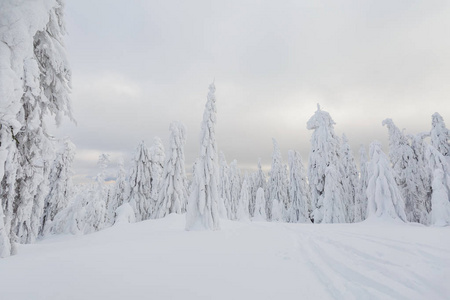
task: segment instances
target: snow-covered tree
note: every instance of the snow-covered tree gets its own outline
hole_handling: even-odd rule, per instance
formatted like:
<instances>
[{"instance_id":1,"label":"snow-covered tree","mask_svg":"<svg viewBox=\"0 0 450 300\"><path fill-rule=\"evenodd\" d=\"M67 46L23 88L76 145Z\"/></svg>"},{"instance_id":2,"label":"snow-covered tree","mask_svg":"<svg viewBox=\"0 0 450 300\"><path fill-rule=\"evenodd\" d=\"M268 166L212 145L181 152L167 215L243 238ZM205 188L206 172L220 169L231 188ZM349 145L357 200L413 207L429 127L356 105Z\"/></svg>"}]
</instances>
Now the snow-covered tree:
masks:
<instances>
[{"instance_id":1,"label":"snow-covered tree","mask_svg":"<svg viewBox=\"0 0 450 300\"><path fill-rule=\"evenodd\" d=\"M48 231L54 218L58 212L67 207L73 195L73 186L72 179L73 173L72 168L72 164L75 157L75 145L67 138L63 140L63 144L53 163L49 178L50 187L49 192L45 200L43 220L42 234L46 234Z\"/></svg>"},{"instance_id":2,"label":"snow-covered tree","mask_svg":"<svg viewBox=\"0 0 450 300\"><path fill-rule=\"evenodd\" d=\"M149 151L149 155L151 164L151 179L150 183L151 193L151 204L150 209L148 213L148 218L154 217L158 198L159 200L159 191L161 187L163 178L163 172L165 157L165 152L164 147L162 141L159 137L154 137L154 144L150 147Z\"/></svg>"},{"instance_id":3,"label":"snow-covered tree","mask_svg":"<svg viewBox=\"0 0 450 300\"><path fill-rule=\"evenodd\" d=\"M272 203L272 207L270 211L271 211L272 215L271 221L274 222L283 222L284 220L284 204L280 201L277 199L273 199Z\"/></svg>"},{"instance_id":4,"label":"snow-covered tree","mask_svg":"<svg viewBox=\"0 0 450 300\"><path fill-rule=\"evenodd\" d=\"M250 205L250 213L252 217L254 214L255 209L256 205L256 198L257 192L259 188L263 188L264 192L267 188L267 181L266 176L263 170L262 169L261 158L259 158L258 161L258 170L253 175L253 183L251 200ZM265 196L267 193L265 191Z\"/></svg>"},{"instance_id":5,"label":"snow-covered tree","mask_svg":"<svg viewBox=\"0 0 450 300\"><path fill-rule=\"evenodd\" d=\"M289 195L291 199L291 204L288 210L287 221L295 223L310 223L309 215L311 211L310 195L309 188L306 177L305 169L304 169L300 153L298 151L290 150L288 153L290 176Z\"/></svg>"},{"instance_id":6,"label":"snow-covered tree","mask_svg":"<svg viewBox=\"0 0 450 300\"><path fill-rule=\"evenodd\" d=\"M369 178L368 177L368 164L366 151L364 146L362 144L360 150L360 177L355 199L355 205L354 222L359 222L365 220L367 212L367 194L366 194L368 183Z\"/></svg>"},{"instance_id":7,"label":"snow-covered tree","mask_svg":"<svg viewBox=\"0 0 450 300\"><path fill-rule=\"evenodd\" d=\"M345 206L346 214L346 222L354 222L355 218L355 205L356 193L358 185L358 173L352 150L351 149L347 138L344 133L342 136L341 150L342 176L343 193L343 198Z\"/></svg>"},{"instance_id":8,"label":"snow-covered tree","mask_svg":"<svg viewBox=\"0 0 450 300\"><path fill-rule=\"evenodd\" d=\"M261 187L257 189L256 200L254 215L252 219L254 221L265 221L267 220L266 215L266 199L264 193L264 189Z\"/></svg>"},{"instance_id":9,"label":"snow-covered tree","mask_svg":"<svg viewBox=\"0 0 450 300\"><path fill-rule=\"evenodd\" d=\"M240 170L237 165L237 161L233 160L230 164L229 170L230 186L230 205L229 214L228 218L231 220L235 220L236 218L240 196L241 191L242 187L241 180L241 174Z\"/></svg>"},{"instance_id":10,"label":"snow-covered tree","mask_svg":"<svg viewBox=\"0 0 450 300\"><path fill-rule=\"evenodd\" d=\"M8 257L11 253L11 246L9 236L7 231L6 230L6 229L3 210L2 205L0 205L0 258Z\"/></svg>"},{"instance_id":11,"label":"snow-covered tree","mask_svg":"<svg viewBox=\"0 0 450 300\"><path fill-rule=\"evenodd\" d=\"M200 142L200 156L197 161L194 171L194 176L187 210L186 225L186 230L202 229L217 230L220 226L219 222L218 201L220 196L218 190L219 176L218 172L219 170L217 148L215 129L216 119L216 105L215 88L214 83L209 86L209 91L203 117Z\"/></svg>"},{"instance_id":12,"label":"snow-covered tree","mask_svg":"<svg viewBox=\"0 0 450 300\"><path fill-rule=\"evenodd\" d=\"M163 172L162 183L159 193L158 203L155 212L155 217L160 218L171 213L177 213L179 214L185 212L186 204L188 195L187 186L187 181L185 169L184 148L186 137L186 128L181 122L173 122L170 126L169 154L166 160Z\"/></svg>"},{"instance_id":13,"label":"snow-covered tree","mask_svg":"<svg viewBox=\"0 0 450 300\"><path fill-rule=\"evenodd\" d=\"M382 124L387 126L389 131L389 155L395 175L396 182L399 187L402 194L402 197L405 202L405 211L408 221L415 222L420 222L426 224L428 218L425 206L425 201L427 196L424 188L422 179L420 177L421 174L419 170L421 167L417 158L407 138L395 125L391 119L385 119Z\"/></svg>"},{"instance_id":14,"label":"snow-covered tree","mask_svg":"<svg viewBox=\"0 0 450 300\"><path fill-rule=\"evenodd\" d=\"M444 175L444 172L440 169L435 169L433 174L432 189L433 187L432 200L431 223L437 226L443 226L450 225L450 192L449 188L450 186L450 182L449 177Z\"/></svg>"},{"instance_id":15,"label":"snow-covered tree","mask_svg":"<svg viewBox=\"0 0 450 300\"><path fill-rule=\"evenodd\" d=\"M220 152L219 178L219 193L220 197L219 210L220 217L227 219L231 214L231 186L229 169L224 153Z\"/></svg>"},{"instance_id":16,"label":"snow-covered tree","mask_svg":"<svg viewBox=\"0 0 450 300\"><path fill-rule=\"evenodd\" d=\"M86 206L86 212L85 219L86 225L83 233L91 233L100 230L104 228L106 223L107 211L106 204L109 191L109 188L105 185L106 171L110 163L110 155L104 153L99 156L97 165L100 170L95 179L96 183L90 187L88 194L88 202Z\"/></svg>"},{"instance_id":17,"label":"snow-covered tree","mask_svg":"<svg viewBox=\"0 0 450 300\"><path fill-rule=\"evenodd\" d=\"M375 141L370 144L370 161L368 171L369 178L367 191L368 203L367 217L387 218L394 219L399 219L403 221L407 221L404 207L404 203L394 177L393 169L392 171L387 157L382 150L380 142Z\"/></svg>"},{"instance_id":18,"label":"snow-covered tree","mask_svg":"<svg viewBox=\"0 0 450 300\"><path fill-rule=\"evenodd\" d=\"M432 145L428 145L426 149L426 155L429 159L429 169L433 172L431 208L431 223L437 225L442 225L450 222L448 211L448 201L450 201L450 165L446 157ZM444 202L446 198L447 202Z\"/></svg>"},{"instance_id":19,"label":"snow-covered tree","mask_svg":"<svg viewBox=\"0 0 450 300\"><path fill-rule=\"evenodd\" d=\"M151 185L152 174L151 163L148 149L143 140L137 148L131 164L131 169L129 181L130 189L130 193L128 201L135 212L137 222L148 219L151 209L151 190L152 192Z\"/></svg>"},{"instance_id":20,"label":"snow-covered tree","mask_svg":"<svg viewBox=\"0 0 450 300\"><path fill-rule=\"evenodd\" d=\"M107 218L106 222L108 226L113 225L115 221L116 209L124 203L127 199L129 192L127 176L125 168L123 159L119 159L117 167L117 173L115 182L111 189L111 193L107 203Z\"/></svg>"},{"instance_id":21,"label":"snow-covered tree","mask_svg":"<svg viewBox=\"0 0 450 300\"><path fill-rule=\"evenodd\" d=\"M244 178L244 180L242 184L240 196L236 218L237 220L242 221L249 221L250 219L249 205L250 195L249 187L248 182L249 178L247 174L246 174Z\"/></svg>"},{"instance_id":22,"label":"snow-covered tree","mask_svg":"<svg viewBox=\"0 0 450 300\"><path fill-rule=\"evenodd\" d=\"M273 219L271 211L273 206L272 203L276 198L283 206L283 211L289 203L288 194L288 178L287 171L282 161L281 151L280 150L277 142L273 137L273 152L269 183L268 184L269 195L268 200L266 207L266 213L269 220Z\"/></svg>"},{"instance_id":23,"label":"snow-covered tree","mask_svg":"<svg viewBox=\"0 0 450 300\"><path fill-rule=\"evenodd\" d=\"M450 156L450 131L446 127L443 119L441 115L437 112L432 115L432 128L430 133L431 137L431 143L442 155L446 156Z\"/></svg>"},{"instance_id":24,"label":"snow-covered tree","mask_svg":"<svg viewBox=\"0 0 450 300\"><path fill-rule=\"evenodd\" d=\"M347 215L345 202L343 198L343 187L340 183L339 178L341 175L333 166L329 166L325 171L325 175L327 178L325 184L323 202L323 216L322 223L343 223L347 221Z\"/></svg>"},{"instance_id":25,"label":"snow-covered tree","mask_svg":"<svg viewBox=\"0 0 450 300\"><path fill-rule=\"evenodd\" d=\"M323 216L323 203L325 188L325 184L327 179L326 172L327 167L332 166L337 170L341 170L340 161L340 142L334 131L334 127L335 123L328 112L321 110L318 104L318 108L314 115L307 121L307 129L314 130L311 139L311 149L308 166L308 177L311 190L311 195L313 210L312 216L315 223L321 223ZM336 182L329 186L333 186L337 184Z\"/></svg>"},{"instance_id":26,"label":"snow-covered tree","mask_svg":"<svg viewBox=\"0 0 450 300\"><path fill-rule=\"evenodd\" d=\"M6 218L5 228L14 241L25 243L34 242L42 226L42 217L45 198L48 192L48 177L54 155L52 141L45 125L46 116L54 116L58 126L64 114L72 118L69 98L70 84L70 73L62 41L65 30L64 26L63 1L59 0L53 2L31 1L20 3L13 1L1 1L0 6L0 19L4 30L0 30L0 100L0 178L2 182L2 196L7 195L2 200Z\"/></svg>"}]
</instances>

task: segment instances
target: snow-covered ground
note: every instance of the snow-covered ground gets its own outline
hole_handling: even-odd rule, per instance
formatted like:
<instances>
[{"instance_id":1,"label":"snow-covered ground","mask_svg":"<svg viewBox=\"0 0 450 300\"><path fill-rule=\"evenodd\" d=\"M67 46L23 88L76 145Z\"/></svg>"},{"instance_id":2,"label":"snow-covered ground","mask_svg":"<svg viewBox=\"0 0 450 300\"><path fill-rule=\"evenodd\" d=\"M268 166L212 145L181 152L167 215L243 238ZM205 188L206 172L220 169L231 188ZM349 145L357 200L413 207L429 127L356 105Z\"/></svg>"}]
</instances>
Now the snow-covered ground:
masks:
<instances>
[{"instance_id":1,"label":"snow-covered ground","mask_svg":"<svg viewBox=\"0 0 450 300\"><path fill-rule=\"evenodd\" d=\"M83 236L53 236L36 244L20 246L18 255L0 260L0 299L59 299L284 299L450 299L450 228L425 227L417 224L402 224L371 222L356 224L330 224L316 225L273 223L246 223L222 221L220 231L197 231L189 232L184 230L185 216L170 215L163 219L146 221L133 224L120 224L100 232Z\"/></svg>"}]
</instances>

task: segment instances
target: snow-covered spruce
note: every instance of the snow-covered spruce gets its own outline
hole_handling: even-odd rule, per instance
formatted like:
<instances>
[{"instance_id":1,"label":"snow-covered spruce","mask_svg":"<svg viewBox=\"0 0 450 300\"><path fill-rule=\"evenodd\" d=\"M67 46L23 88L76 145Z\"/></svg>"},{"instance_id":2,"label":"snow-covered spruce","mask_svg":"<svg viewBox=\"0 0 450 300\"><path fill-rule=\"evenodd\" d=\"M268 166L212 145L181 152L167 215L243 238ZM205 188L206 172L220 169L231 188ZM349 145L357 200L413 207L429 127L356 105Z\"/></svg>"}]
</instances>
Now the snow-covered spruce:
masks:
<instances>
[{"instance_id":1,"label":"snow-covered spruce","mask_svg":"<svg viewBox=\"0 0 450 300\"><path fill-rule=\"evenodd\" d=\"M65 4L60 0L56 1L24 1L20 3L13 1L1 1L0 6L1 27L6 30L0 30L0 110L0 176L2 183L2 204L5 216L5 224L2 224L11 240L23 243L33 242L42 228L43 205L48 192L48 177L55 151L45 125L45 118L50 115L55 117L56 125L60 124L62 115L67 115L72 119L69 95L70 87L70 72L61 38L65 33L63 12Z\"/></svg>"},{"instance_id":2,"label":"snow-covered spruce","mask_svg":"<svg viewBox=\"0 0 450 300\"><path fill-rule=\"evenodd\" d=\"M291 203L288 209L287 220L288 222L297 223L310 223L309 215L311 211L310 193L309 186L307 182L306 175L303 165L300 153L298 151L290 150L288 153L289 168L290 172L289 191L289 196L291 199Z\"/></svg>"},{"instance_id":3,"label":"snow-covered spruce","mask_svg":"<svg viewBox=\"0 0 450 300\"><path fill-rule=\"evenodd\" d=\"M355 221L355 206L356 192L359 182L357 169L353 154L345 134L342 135L341 150L342 176L343 194L343 198L345 206L346 214L346 221L351 223Z\"/></svg>"},{"instance_id":4,"label":"snow-covered spruce","mask_svg":"<svg viewBox=\"0 0 450 300\"><path fill-rule=\"evenodd\" d=\"M325 171L325 175L327 179L325 183L323 202L323 217L321 223L343 223L347 221L347 215L345 202L343 198L343 188L341 184L339 179L340 173L332 166L328 166Z\"/></svg>"},{"instance_id":5,"label":"snow-covered spruce","mask_svg":"<svg viewBox=\"0 0 450 300\"><path fill-rule=\"evenodd\" d=\"M267 220L266 215L266 198L264 194L264 190L261 186L257 191L256 195L256 199L254 215L252 219L254 221L265 221Z\"/></svg>"},{"instance_id":6,"label":"snow-covered spruce","mask_svg":"<svg viewBox=\"0 0 450 300\"><path fill-rule=\"evenodd\" d=\"M250 212L251 216L253 216L255 211L256 203L256 198L258 189L261 188L264 190L266 196L267 194L266 192L267 188L267 181L266 176L262 168L261 158L259 158L258 161L258 169L253 175L253 185L252 190L251 188L252 194L250 204Z\"/></svg>"},{"instance_id":7,"label":"snow-covered spruce","mask_svg":"<svg viewBox=\"0 0 450 300\"><path fill-rule=\"evenodd\" d=\"M421 179L419 169L420 167L419 162L407 138L395 125L391 119L386 119L381 123L387 126L389 133L389 155L397 184L402 194L402 197L405 203L405 211L408 221L427 224L428 216L425 206L426 192Z\"/></svg>"},{"instance_id":8,"label":"snow-covered spruce","mask_svg":"<svg viewBox=\"0 0 450 300\"><path fill-rule=\"evenodd\" d=\"M441 115L437 112L432 115L432 128L430 133L431 137L431 142L432 146L436 148L442 155L446 156L450 156L450 131L446 127L443 119Z\"/></svg>"},{"instance_id":9,"label":"snow-covered spruce","mask_svg":"<svg viewBox=\"0 0 450 300\"><path fill-rule=\"evenodd\" d=\"M165 152L164 147L162 141L159 137L155 137L153 145L149 148L149 154L151 166L151 178L150 182L151 194L151 198L150 205L147 218L152 218L156 216L156 210L157 202L159 198L159 191L161 187L162 183L163 173L163 169L165 158Z\"/></svg>"},{"instance_id":10,"label":"snow-covered spruce","mask_svg":"<svg viewBox=\"0 0 450 300\"><path fill-rule=\"evenodd\" d=\"M50 172L49 181L50 185L49 192L45 200L43 220L42 221L42 234L48 233L54 218L58 212L62 211L63 209L67 207L73 196L73 190L72 175L73 177L72 165L75 155L75 145L68 138L64 139L62 147L57 155Z\"/></svg>"},{"instance_id":11,"label":"snow-covered spruce","mask_svg":"<svg viewBox=\"0 0 450 300\"><path fill-rule=\"evenodd\" d=\"M128 194L129 196L129 190L128 181L123 159L119 159L117 167L118 168L116 178L115 184L111 187L111 192L108 198L107 207L106 226L112 226L115 222L116 216L116 212L117 208L121 206L125 201Z\"/></svg>"},{"instance_id":12,"label":"snow-covered spruce","mask_svg":"<svg viewBox=\"0 0 450 300\"><path fill-rule=\"evenodd\" d=\"M450 225L450 189L449 191L450 181L448 176L444 176L444 172L440 169L435 169L433 174L432 189L433 187L432 201L431 224L438 226L443 226Z\"/></svg>"},{"instance_id":13,"label":"snow-covered spruce","mask_svg":"<svg viewBox=\"0 0 450 300\"><path fill-rule=\"evenodd\" d=\"M367 191L368 205L367 218L381 218L407 221L404 208L404 203L397 185L387 157L381 149L381 144L377 141L373 141L370 146L370 162L368 170L368 176L369 178Z\"/></svg>"},{"instance_id":14,"label":"snow-covered spruce","mask_svg":"<svg viewBox=\"0 0 450 300\"><path fill-rule=\"evenodd\" d=\"M187 208L186 223L186 230L204 229L211 230L216 230L220 228L219 214L218 209L218 199L220 196L218 190L219 176L218 171L219 171L216 136L215 132L216 116L216 106L215 87L213 82L209 87L209 91L206 104L201 127L200 146L200 155L196 162L194 170L194 176Z\"/></svg>"},{"instance_id":15,"label":"snow-covered spruce","mask_svg":"<svg viewBox=\"0 0 450 300\"><path fill-rule=\"evenodd\" d=\"M368 184L368 164L366 151L364 146L361 144L360 151L360 177L355 199L355 205L354 222L358 222L362 221L366 219L367 211L367 202L368 202L366 193Z\"/></svg>"},{"instance_id":16,"label":"snow-covered spruce","mask_svg":"<svg viewBox=\"0 0 450 300\"><path fill-rule=\"evenodd\" d=\"M429 159L429 167L433 175L432 187L431 210L431 223L437 225L450 224L450 214L448 214L448 203L450 200L450 166L446 157L441 154L441 152L431 145L428 145L426 151L426 155ZM444 202L446 198L448 202Z\"/></svg>"},{"instance_id":17,"label":"snow-covered spruce","mask_svg":"<svg viewBox=\"0 0 450 300\"><path fill-rule=\"evenodd\" d=\"M338 137L334 134L334 127L335 123L332 119L328 112L321 110L319 105L317 105L317 110L313 116L307 121L307 129L314 131L311 137L311 149L308 166L308 177L311 190L311 198L313 209L312 218L313 216L314 223L321 223L323 218L323 212L324 210L323 203L325 188L325 183L327 179L326 170L328 166L333 166L336 170L340 170L340 145ZM337 183L329 184L331 185L337 185ZM339 195L340 199L343 196Z\"/></svg>"},{"instance_id":18,"label":"snow-covered spruce","mask_svg":"<svg viewBox=\"0 0 450 300\"><path fill-rule=\"evenodd\" d=\"M170 126L169 156L167 156L163 171L157 206L155 212L155 218L160 218L172 213L184 213L186 206L188 194L187 188L187 181L185 169L184 148L186 137L186 127L181 123L177 122L173 122Z\"/></svg>"},{"instance_id":19,"label":"snow-covered spruce","mask_svg":"<svg viewBox=\"0 0 450 300\"><path fill-rule=\"evenodd\" d=\"M229 169L224 153L220 151L219 182L219 187L218 185L220 199L219 200L219 213L221 218L228 219L231 214L231 186L229 174Z\"/></svg>"},{"instance_id":20,"label":"snow-covered spruce","mask_svg":"<svg viewBox=\"0 0 450 300\"><path fill-rule=\"evenodd\" d=\"M96 181L89 190L88 195L88 199L87 204L85 208L86 212L85 219L84 233L90 233L98 231L104 228L106 224L106 217L107 213L106 204L109 193L109 188L105 185L106 169L110 163L110 154L100 154L97 164L100 170L96 177Z\"/></svg>"},{"instance_id":21,"label":"snow-covered spruce","mask_svg":"<svg viewBox=\"0 0 450 300\"><path fill-rule=\"evenodd\" d=\"M236 219L242 184L241 183L241 172L237 165L237 161L233 160L230 164L229 168L230 188L230 200L229 207L228 211L229 211L228 219L232 220Z\"/></svg>"},{"instance_id":22,"label":"snow-covered spruce","mask_svg":"<svg viewBox=\"0 0 450 300\"><path fill-rule=\"evenodd\" d=\"M136 221L146 220L151 212L151 195L152 197L151 180L152 176L151 163L148 149L143 140L137 148L132 162L130 175L129 179L130 193L128 200L136 215Z\"/></svg>"},{"instance_id":23,"label":"snow-covered spruce","mask_svg":"<svg viewBox=\"0 0 450 300\"><path fill-rule=\"evenodd\" d=\"M236 219L240 221L250 221L249 204L250 194L248 182L249 180L247 173L244 177L244 179L241 190L237 213L236 215Z\"/></svg>"},{"instance_id":24,"label":"snow-covered spruce","mask_svg":"<svg viewBox=\"0 0 450 300\"><path fill-rule=\"evenodd\" d=\"M266 213L268 220L272 220L272 209L273 205L272 203L276 198L281 203L284 208L283 209L287 206L289 201L288 196L288 178L287 171L284 166L282 160L281 152L278 145L277 141L273 138L273 149L272 164L270 173L270 177L268 185L268 189L269 193L268 201L266 205Z\"/></svg>"}]
</instances>

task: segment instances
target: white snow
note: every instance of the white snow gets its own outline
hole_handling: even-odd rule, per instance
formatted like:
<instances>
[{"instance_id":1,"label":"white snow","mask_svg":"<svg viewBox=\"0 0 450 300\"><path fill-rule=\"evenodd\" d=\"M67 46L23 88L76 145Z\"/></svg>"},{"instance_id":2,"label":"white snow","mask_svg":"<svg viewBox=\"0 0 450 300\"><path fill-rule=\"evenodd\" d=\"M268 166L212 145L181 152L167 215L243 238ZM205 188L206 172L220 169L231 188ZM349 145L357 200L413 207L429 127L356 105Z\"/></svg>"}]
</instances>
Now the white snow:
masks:
<instances>
[{"instance_id":1,"label":"white snow","mask_svg":"<svg viewBox=\"0 0 450 300\"><path fill-rule=\"evenodd\" d=\"M450 227L426 227L418 224L384 223L377 221L368 221L356 224L298 224L258 222L246 223L221 220L221 231L185 231L185 215L170 214L165 218L115 226L99 232L82 236L59 235L51 237L32 245L18 245L18 255L0 260L1 299L46 299L185 299L417 299L448 299L450 288L448 281L450 277Z\"/></svg>"}]
</instances>

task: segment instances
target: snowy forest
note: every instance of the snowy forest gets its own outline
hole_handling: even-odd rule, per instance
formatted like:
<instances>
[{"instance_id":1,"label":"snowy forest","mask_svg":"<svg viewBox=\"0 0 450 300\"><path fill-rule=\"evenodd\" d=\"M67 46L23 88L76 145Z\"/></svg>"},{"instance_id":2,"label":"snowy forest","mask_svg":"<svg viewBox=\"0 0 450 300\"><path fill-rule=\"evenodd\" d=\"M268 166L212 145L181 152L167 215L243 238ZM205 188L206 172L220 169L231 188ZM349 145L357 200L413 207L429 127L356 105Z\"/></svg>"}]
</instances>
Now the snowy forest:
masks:
<instances>
[{"instance_id":1,"label":"snowy forest","mask_svg":"<svg viewBox=\"0 0 450 300\"><path fill-rule=\"evenodd\" d=\"M157 299L279 299L283 290L289 297L301 295L307 299L446 299L450 291L444 279L450 276L448 233L450 222L450 132L441 113L436 112L429 117L428 131L408 134L390 118L378 121L388 140L387 149L377 140L353 150L347 136L336 132L334 118L320 104L302 121L311 138L300 142L309 145L309 155L303 158L298 149L282 149L274 135L270 171L264 170L261 157L254 156L254 169L241 166L219 146L231 142L218 139L217 126L221 121L221 113L216 104L227 100L216 96L216 86L221 87L219 78L205 85L203 118L188 136L197 141L197 158L193 164L185 162L187 129L183 122L171 121L166 140L156 135L150 145L143 140L136 146L130 162L122 158L117 164L106 151L98 157L97 174L90 183L74 184L77 148L70 137L58 137L52 128L65 122L78 122L72 103L72 70L64 42L66 35L65 0L0 0L0 282L7 283L0 290L0 299L66 299L69 293L76 299L105 299L146 298L150 289ZM108 180L107 170L115 169L114 180Z\"/></svg>"},{"instance_id":2,"label":"snowy forest","mask_svg":"<svg viewBox=\"0 0 450 300\"><path fill-rule=\"evenodd\" d=\"M271 170L265 174L259 161L257 172L241 172L236 160L229 162L217 146L215 126L221 114L216 109L215 84L210 84L200 130L199 156L192 168L192 178L188 178L184 160L185 126L179 122L171 122L169 144L164 146L157 136L149 148L143 140L137 147L129 169L125 169L123 161L118 166L114 184L106 184L104 171L110 163L108 154L102 154L98 160L98 173L94 183L75 187L72 181L72 166L76 153L76 148L69 138L57 139L47 129L46 120L50 115L59 125L64 117L74 122L69 94L71 89L71 71L65 53L63 39L65 33L63 1L30 1L22 7L7 1L2 2L2 25L0 51L1 65L1 130L0 167L2 205L0 207L0 256L5 257L15 253L15 244L32 243L47 235L60 233L87 234L107 228L118 222L138 222L150 219L163 218L169 214L186 214L186 229L220 229L220 220L256 221L302 223L355 223L371 218L383 218L429 225L444 226L450 224L450 133L438 111L432 115L430 131L406 136L391 119L381 121L389 137L389 153L385 154L380 143L376 141L359 149L359 165L344 133L341 138L334 131L335 123L330 114L319 107L305 124L311 133L309 158L306 163L297 150L289 150L286 163L274 137Z\"/></svg>"}]
</instances>

